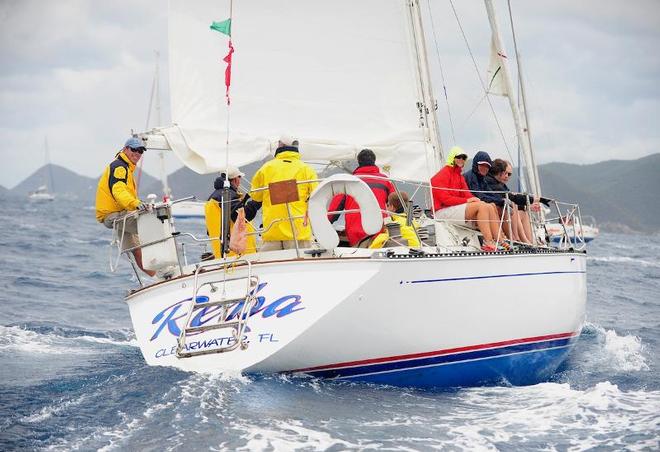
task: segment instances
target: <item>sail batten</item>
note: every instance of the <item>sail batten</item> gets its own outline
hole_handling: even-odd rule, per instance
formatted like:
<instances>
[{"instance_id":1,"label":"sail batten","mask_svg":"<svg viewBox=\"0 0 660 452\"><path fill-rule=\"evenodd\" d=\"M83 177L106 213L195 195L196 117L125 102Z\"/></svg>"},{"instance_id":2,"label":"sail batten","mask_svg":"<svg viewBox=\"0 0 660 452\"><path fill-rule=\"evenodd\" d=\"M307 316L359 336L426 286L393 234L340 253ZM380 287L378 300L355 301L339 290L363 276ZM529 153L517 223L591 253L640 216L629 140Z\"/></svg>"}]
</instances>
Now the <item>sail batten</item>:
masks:
<instances>
[{"instance_id":1,"label":"sail batten","mask_svg":"<svg viewBox=\"0 0 660 452\"><path fill-rule=\"evenodd\" d=\"M390 166L392 177L414 180L425 179L429 144L419 123L417 78L406 2L402 0L333 1L295 0L236 2L233 7L231 36L235 49L232 62L231 106L226 109L224 80L226 41L220 34L209 29L210 24L228 16L229 1L187 1L171 0L170 5L170 83L173 126L163 130L170 146L185 164L199 173L213 172L224 166L227 114L230 114L229 141L230 162L237 166L270 156L279 135L288 134L300 139L303 159L312 160L346 160L354 158L361 148L370 147L377 153L379 164Z\"/></svg>"}]
</instances>

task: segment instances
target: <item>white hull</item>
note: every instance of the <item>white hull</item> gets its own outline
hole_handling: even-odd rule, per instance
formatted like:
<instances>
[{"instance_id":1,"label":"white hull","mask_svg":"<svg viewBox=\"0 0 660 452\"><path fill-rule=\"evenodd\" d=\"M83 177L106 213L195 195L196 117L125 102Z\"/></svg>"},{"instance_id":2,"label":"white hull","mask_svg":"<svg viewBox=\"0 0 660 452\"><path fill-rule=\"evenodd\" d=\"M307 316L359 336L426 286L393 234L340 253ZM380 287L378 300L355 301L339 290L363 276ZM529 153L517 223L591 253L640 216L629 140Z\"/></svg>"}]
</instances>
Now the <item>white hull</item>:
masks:
<instances>
[{"instance_id":1,"label":"white hull","mask_svg":"<svg viewBox=\"0 0 660 452\"><path fill-rule=\"evenodd\" d=\"M529 383L548 377L563 360L583 326L586 301L586 258L583 253L559 253L447 256L416 258L357 258L311 259L253 264L253 274L259 275L258 304L248 322L248 349L186 358L176 358L176 347L179 330L183 325L193 291L193 276L182 277L140 290L127 298L134 327L143 355L148 364L172 366L191 371L215 372L224 370L246 372L303 372L325 377L337 377L413 386L443 386L466 385L504 378L514 383ZM229 330L214 330L187 337L188 350L210 349L231 342ZM216 307L203 309L197 320L197 325L217 322L220 310ZM200 274L200 281L222 280L222 272L218 270ZM230 276L241 276L246 269L236 268ZM197 296L213 295L203 289Z\"/></svg>"},{"instance_id":2,"label":"white hull","mask_svg":"<svg viewBox=\"0 0 660 452\"><path fill-rule=\"evenodd\" d=\"M180 219L193 218L197 219L201 218L203 219L205 215L204 211L204 207L205 203L198 201L180 201L172 204L171 209L171 213L174 218Z\"/></svg>"},{"instance_id":3,"label":"white hull","mask_svg":"<svg viewBox=\"0 0 660 452\"><path fill-rule=\"evenodd\" d=\"M49 193L32 193L28 196L28 200L37 202L44 201L53 201L55 198L55 196Z\"/></svg>"},{"instance_id":4,"label":"white hull","mask_svg":"<svg viewBox=\"0 0 660 452\"><path fill-rule=\"evenodd\" d=\"M566 225L566 232L572 243L579 242L583 239L586 242L590 242L598 236L599 232L598 227L587 225L577 225L577 227L572 225ZM561 242L564 232L564 227L560 224L553 223L546 226L551 242L556 243Z\"/></svg>"}]
</instances>

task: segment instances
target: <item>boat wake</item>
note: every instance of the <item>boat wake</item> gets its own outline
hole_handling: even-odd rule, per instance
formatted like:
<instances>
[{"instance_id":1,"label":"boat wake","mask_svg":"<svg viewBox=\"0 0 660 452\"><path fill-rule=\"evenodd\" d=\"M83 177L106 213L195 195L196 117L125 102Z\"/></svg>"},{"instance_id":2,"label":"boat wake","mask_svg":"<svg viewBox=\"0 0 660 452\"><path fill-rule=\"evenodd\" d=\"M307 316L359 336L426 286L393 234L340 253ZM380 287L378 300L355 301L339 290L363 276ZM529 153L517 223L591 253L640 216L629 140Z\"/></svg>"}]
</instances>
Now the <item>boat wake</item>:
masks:
<instances>
[{"instance_id":1,"label":"boat wake","mask_svg":"<svg viewBox=\"0 0 660 452\"><path fill-rule=\"evenodd\" d=\"M633 436L641 449L658 447L658 438L652 432L657 431L657 410L660 405L660 391L623 391L607 380L585 390L572 389L569 383L542 383L534 386L505 388L497 387L486 389L475 388L464 390L464 405L450 414L457 417L454 422L457 426L450 428L448 433L456 446L470 450L479 449L494 449L507 444L515 444L519 442L518 432L525 431L527 449L542 448L544 443L551 449L561 444L581 450L607 443L612 449L625 448Z\"/></svg>"}]
</instances>

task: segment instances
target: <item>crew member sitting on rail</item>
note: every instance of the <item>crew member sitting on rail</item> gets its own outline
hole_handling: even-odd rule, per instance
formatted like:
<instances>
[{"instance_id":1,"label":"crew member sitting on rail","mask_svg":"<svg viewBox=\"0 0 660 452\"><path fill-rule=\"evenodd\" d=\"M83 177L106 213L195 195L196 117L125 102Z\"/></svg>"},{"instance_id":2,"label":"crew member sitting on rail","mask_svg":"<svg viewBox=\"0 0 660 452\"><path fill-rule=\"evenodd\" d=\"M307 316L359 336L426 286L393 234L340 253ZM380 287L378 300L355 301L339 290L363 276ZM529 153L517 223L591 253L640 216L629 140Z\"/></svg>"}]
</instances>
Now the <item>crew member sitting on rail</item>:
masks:
<instances>
[{"instance_id":1,"label":"crew member sitting on rail","mask_svg":"<svg viewBox=\"0 0 660 452\"><path fill-rule=\"evenodd\" d=\"M146 210L147 206L138 199L136 184L133 175L136 165L146 149L145 144L141 138L131 137L126 142L122 150L116 154L115 160L106 167L98 183L96 195L96 220L112 230L116 225L117 233L122 251L133 248L132 253L139 268L150 276L154 276L155 272L143 269L142 255L139 242L137 226L137 216L131 216L124 219L124 215L136 210Z\"/></svg>"},{"instance_id":2,"label":"crew member sitting on rail","mask_svg":"<svg viewBox=\"0 0 660 452\"><path fill-rule=\"evenodd\" d=\"M387 212L392 212L389 217L385 220L385 224L382 232L375 236L369 248L380 248L394 246L420 247L420 243L415 230L418 226L414 219L411 226L407 225L407 217L404 206L408 206L409 197L406 192L402 192L398 193L394 192L389 195L387 201L386 206Z\"/></svg>"},{"instance_id":3,"label":"crew member sitting on rail","mask_svg":"<svg viewBox=\"0 0 660 452\"><path fill-rule=\"evenodd\" d=\"M492 252L497 250L497 245L494 239L497 235L499 226L499 219L496 212L486 203L480 200L471 193L461 171L468 157L459 146L455 146L449 152L445 166L431 178L432 193L436 219L444 220L461 225L466 225L470 222L475 222L484 239L483 251Z\"/></svg>"},{"instance_id":4,"label":"crew member sitting on rail","mask_svg":"<svg viewBox=\"0 0 660 452\"><path fill-rule=\"evenodd\" d=\"M511 201L506 203L510 206L513 240L529 244L532 243L533 235L529 215L527 211L527 205L529 204L531 210L537 212L540 210L540 206L539 201L547 205L550 201L549 199L522 193L503 193L510 191L507 183L513 173L511 163L502 159L496 159L493 163L489 174L485 179L490 190L497 192L493 194L502 200L496 204L502 208L505 204L505 199Z\"/></svg>"},{"instance_id":5,"label":"crew member sitting on rail","mask_svg":"<svg viewBox=\"0 0 660 452\"><path fill-rule=\"evenodd\" d=\"M230 185L227 191L229 199L224 202L230 206L230 231L232 230L239 215L240 208L244 210L244 218L247 223L247 238L245 250L241 254L256 253L256 239L255 235L249 235L254 232L253 226L249 223L256 215L262 203L252 200L248 194L243 195L238 192L240 186L240 182L244 174L235 167L229 166L214 182L214 192L210 195L205 207L205 217L208 236L214 238L211 242L213 253L216 258L221 258L220 245L220 233L222 217L222 208L221 203L225 179L228 177ZM227 255L232 255L240 254L232 251Z\"/></svg>"},{"instance_id":6,"label":"crew member sitting on rail","mask_svg":"<svg viewBox=\"0 0 660 452\"><path fill-rule=\"evenodd\" d=\"M489 205L494 211L496 215L502 221L502 231L507 238L511 238L518 240L512 232L507 215L502 215L502 208L504 205L503 197L493 193L486 180L491 169L492 165L492 160L488 153L484 151L478 151L475 155L472 161L472 168L463 174L470 191L478 198Z\"/></svg>"},{"instance_id":7,"label":"crew member sitting on rail","mask_svg":"<svg viewBox=\"0 0 660 452\"><path fill-rule=\"evenodd\" d=\"M371 149L363 149L357 154L358 167L353 171L353 175L358 177L367 184L374 194L382 210L386 209L387 200L389 195L396 192L392 182L388 180L386 175L381 173L376 163L376 155ZM347 212L345 215L345 232L350 246L367 247L370 243L370 239L362 228L360 212ZM338 194L332 199L327 211L354 210L358 210L360 207L352 196L344 194ZM333 223L340 217L340 213L328 215L329 220ZM383 217L388 216L383 212Z\"/></svg>"}]
</instances>

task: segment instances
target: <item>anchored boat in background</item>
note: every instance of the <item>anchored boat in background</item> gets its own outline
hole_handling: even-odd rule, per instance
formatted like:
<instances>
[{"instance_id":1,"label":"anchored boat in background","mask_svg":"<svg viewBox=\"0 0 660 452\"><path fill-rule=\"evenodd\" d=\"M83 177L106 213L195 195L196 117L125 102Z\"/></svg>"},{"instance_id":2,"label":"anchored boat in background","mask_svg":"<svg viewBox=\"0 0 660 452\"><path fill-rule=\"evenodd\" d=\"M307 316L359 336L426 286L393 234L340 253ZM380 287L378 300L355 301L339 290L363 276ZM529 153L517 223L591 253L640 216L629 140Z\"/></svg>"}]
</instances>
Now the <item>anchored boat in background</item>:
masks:
<instances>
[{"instance_id":1,"label":"anchored boat in background","mask_svg":"<svg viewBox=\"0 0 660 452\"><path fill-rule=\"evenodd\" d=\"M594 218L587 216L577 217L560 218L559 223L550 223L546 226L548 234L552 243L559 244L567 240L575 244L587 243L595 239L599 234L599 229Z\"/></svg>"},{"instance_id":2,"label":"anchored boat in background","mask_svg":"<svg viewBox=\"0 0 660 452\"><path fill-rule=\"evenodd\" d=\"M55 199L55 195L49 191L48 186L53 187L54 185L54 180L52 174L52 168L50 164L50 158L47 138L45 138L44 147L45 168L48 170L44 178L44 184L40 186L34 191L28 194L28 199L33 202L53 201Z\"/></svg>"},{"instance_id":3,"label":"anchored boat in background","mask_svg":"<svg viewBox=\"0 0 660 452\"><path fill-rule=\"evenodd\" d=\"M210 240L175 230L170 203L155 203L150 212L139 214L138 225L144 266L158 272L159 278L130 292L126 299L137 338L146 363L203 372L294 372L322 377L421 387L465 386L507 381L514 384L534 383L550 377L567 356L583 328L586 300L586 253L569 243L559 248L547 245L544 215L532 213L535 242L531 245L511 243L511 250L484 254L480 249L480 234L473 229L434 219L432 212L418 217L420 247L413 249L395 241L380 249L343 248L327 220L327 203L331 193L348 192L363 198L362 214L365 231L377 232L383 220L372 193L360 179L350 175L334 175L321 182L309 200L309 215L317 243L311 248L263 252L189 263L192 245ZM229 163L237 167L272 155L278 135L284 132L299 138L302 159L338 164L352 160L361 148L371 148L397 185L430 198L429 180L443 162L436 107L426 56L422 14L417 0L320 1L303 0L242 2L202 1L192 3L172 0L169 13L172 125L142 134L150 148L170 149L190 168L200 173L216 172ZM224 28L236 44L231 89L231 105L226 105L225 68L219 56L225 54L228 40L208 29L211 23L231 14L237 19L235 28ZM541 194L523 117L511 102L525 161L529 191ZM504 56L492 7L486 0L496 53ZM500 57L501 70L512 94L504 59ZM186 254L176 245L186 242ZM280 69L284 60L292 70Z\"/></svg>"}]
</instances>

